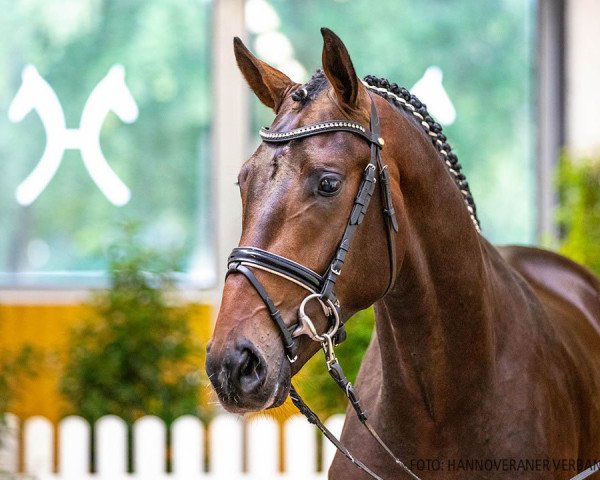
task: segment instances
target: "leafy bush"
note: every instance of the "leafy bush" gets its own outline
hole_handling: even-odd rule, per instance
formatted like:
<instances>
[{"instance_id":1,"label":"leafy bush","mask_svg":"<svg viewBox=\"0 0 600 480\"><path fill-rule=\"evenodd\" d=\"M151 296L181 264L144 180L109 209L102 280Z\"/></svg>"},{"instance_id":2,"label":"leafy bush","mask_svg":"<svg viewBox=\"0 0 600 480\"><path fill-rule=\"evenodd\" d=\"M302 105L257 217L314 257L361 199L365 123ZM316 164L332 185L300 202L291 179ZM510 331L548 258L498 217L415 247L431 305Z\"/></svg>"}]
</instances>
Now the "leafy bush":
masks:
<instances>
[{"instance_id":1,"label":"leafy bush","mask_svg":"<svg viewBox=\"0 0 600 480\"><path fill-rule=\"evenodd\" d=\"M585 159L574 161L563 155L559 165L558 184L560 204L558 211L558 220L562 230L561 253L587 266L600 275L600 159Z\"/></svg>"},{"instance_id":2,"label":"leafy bush","mask_svg":"<svg viewBox=\"0 0 600 480\"><path fill-rule=\"evenodd\" d=\"M201 346L193 340L189 327L189 307L168 305L166 297L173 288L171 273L174 262L168 260L167 256L140 245L134 227L126 227L123 239L109 250L109 266L110 288L98 294L92 305L95 315L85 321L71 333L68 359L60 385L61 392L71 404L73 413L80 415L92 422L107 414L117 415L130 423L142 415L153 414L168 422L183 414L204 414L199 405L200 358Z\"/></svg>"},{"instance_id":3,"label":"leafy bush","mask_svg":"<svg viewBox=\"0 0 600 480\"><path fill-rule=\"evenodd\" d=\"M21 386L25 378L31 378L37 376L37 370L42 360L40 352L30 345L24 345L16 353L4 351L0 351L0 424L4 423L4 415L10 408L12 402L19 397Z\"/></svg>"}]
</instances>

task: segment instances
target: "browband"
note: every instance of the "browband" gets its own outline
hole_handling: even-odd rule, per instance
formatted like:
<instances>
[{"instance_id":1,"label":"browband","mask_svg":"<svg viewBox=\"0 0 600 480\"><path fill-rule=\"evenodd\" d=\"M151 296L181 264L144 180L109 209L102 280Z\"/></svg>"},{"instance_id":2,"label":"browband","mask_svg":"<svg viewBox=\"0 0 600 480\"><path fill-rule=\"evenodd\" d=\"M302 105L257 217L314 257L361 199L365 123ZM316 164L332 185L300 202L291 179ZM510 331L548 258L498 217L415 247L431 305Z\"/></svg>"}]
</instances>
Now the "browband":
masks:
<instances>
[{"instance_id":1,"label":"browband","mask_svg":"<svg viewBox=\"0 0 600 480\"><path fill-rule=\"evenodd\" d=\"M332 121L320 122L301 127L285 132L271 132L267 126L260 129L259 134L264 142L279 143L287 142L294 139L302 138L324 133L342 131L353 133L359 135L371 144L375 144L382 148L384 143L382 138L375 132L370 132L360 124L343 120L334 120Z\"/></svg>"}]
</instances>

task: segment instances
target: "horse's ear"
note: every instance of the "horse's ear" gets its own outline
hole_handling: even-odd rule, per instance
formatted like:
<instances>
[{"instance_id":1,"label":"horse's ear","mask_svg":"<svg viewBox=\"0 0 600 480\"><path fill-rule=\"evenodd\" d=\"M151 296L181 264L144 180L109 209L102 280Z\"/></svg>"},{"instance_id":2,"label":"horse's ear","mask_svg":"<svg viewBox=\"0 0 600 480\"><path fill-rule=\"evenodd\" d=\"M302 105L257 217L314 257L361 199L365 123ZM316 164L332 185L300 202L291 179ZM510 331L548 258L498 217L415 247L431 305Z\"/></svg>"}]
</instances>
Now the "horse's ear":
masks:
<instances>
[{"instance_id":1,"label":"horse's ear","mask_svg":"<svg viewBox=\"0 0 600 480\"><path fill-rule=\"evenodd\" d=\"M276 114L288 89L295 84L292 80L283 73L257 58L252 54L238 37L234 37L234 51L237 63L240 70L250 87L262 103L274 110Z\"/></svg>"},{"instance_id":2,"label":"horse's ear","mask_svg":"<svg viewBox=\"0 0 600 480\"><path fill-rule=\"evenodd\" d=\"M359 106L361 98L367 94L365 87L362 84L356 73L349 54L341 39L333 32L327 28L321 28L321 32L324 41L322 55L322 63L325 75L333 87L341 107L345 107L354 110Z\"/></svg>"}]
</instances>

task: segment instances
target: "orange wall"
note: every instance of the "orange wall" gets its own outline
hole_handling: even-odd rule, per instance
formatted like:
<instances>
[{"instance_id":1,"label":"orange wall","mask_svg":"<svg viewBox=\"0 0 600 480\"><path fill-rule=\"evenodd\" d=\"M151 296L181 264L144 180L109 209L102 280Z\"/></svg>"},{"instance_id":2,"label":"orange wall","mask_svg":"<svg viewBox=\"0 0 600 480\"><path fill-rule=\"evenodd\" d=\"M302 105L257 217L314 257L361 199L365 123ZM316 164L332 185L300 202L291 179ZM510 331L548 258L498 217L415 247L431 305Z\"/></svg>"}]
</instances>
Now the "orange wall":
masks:
<instances>
[{"instance_id":1,"label":"orange wall","mask_svg":"<svg viewBox=\"0 0 600 480\"><path fill-rule=\"evenodd\" d=\"M0 305L0 352L17 352L25 343L35 347L43 354L44 362L39 368L39 373L35 378L25 380L20 389L21 393L17 400L10 406L10 410L23 419L33 415L43 415L55 422L65 413L66 403L60 396L58 390L58 382L60 375L60 367L71 328L83 319L90 317L91 313L86 305ZM204 346L209 337L211 327L212 309L211 305L193 305L190 328Z\"/></svg>"}]
</instances>

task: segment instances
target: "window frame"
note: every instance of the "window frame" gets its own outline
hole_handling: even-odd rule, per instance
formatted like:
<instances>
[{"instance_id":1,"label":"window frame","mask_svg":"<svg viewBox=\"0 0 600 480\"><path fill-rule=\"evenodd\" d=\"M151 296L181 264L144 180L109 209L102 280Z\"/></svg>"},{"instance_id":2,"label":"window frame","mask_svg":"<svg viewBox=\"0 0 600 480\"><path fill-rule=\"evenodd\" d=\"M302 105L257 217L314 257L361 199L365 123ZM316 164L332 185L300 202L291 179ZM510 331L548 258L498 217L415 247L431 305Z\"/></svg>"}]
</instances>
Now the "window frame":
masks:
<instances>
[{"instance_id":1,"label":"window frame","mask_svg":"<svg viewBox=\"0 0 600 480\"><path fill-rule=\"evenodd\" d=\"M558 227L556 219L556 212L558 201L555 183L555 174L561 150L565 141L565 0L537 0L537 32L536 87L537 101L536 109L537 131L536 172L537 194L536 198L538 211L537 240L542 244L547 243L549 239L558 239Z\"/></svg>"}]
</instances>

